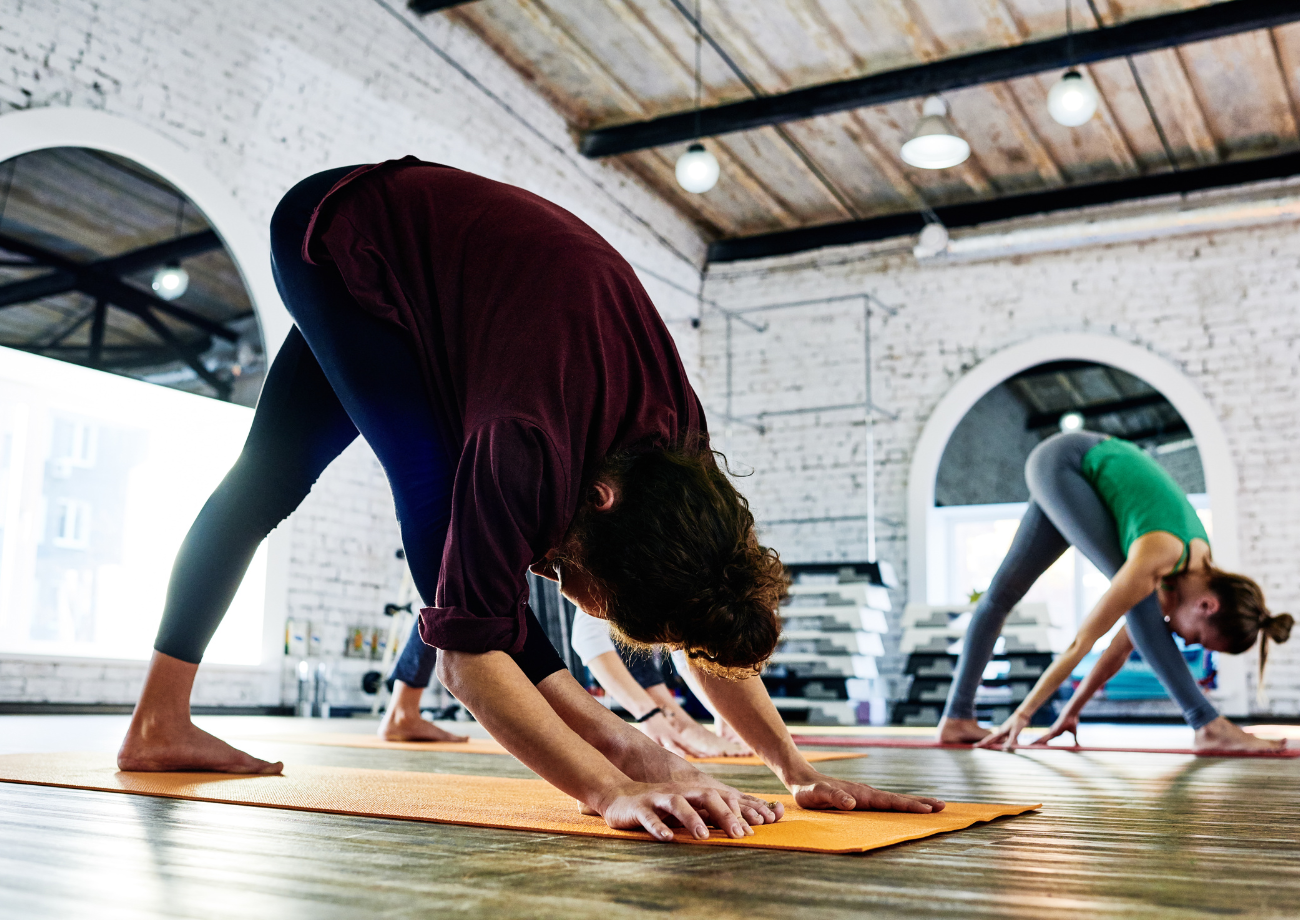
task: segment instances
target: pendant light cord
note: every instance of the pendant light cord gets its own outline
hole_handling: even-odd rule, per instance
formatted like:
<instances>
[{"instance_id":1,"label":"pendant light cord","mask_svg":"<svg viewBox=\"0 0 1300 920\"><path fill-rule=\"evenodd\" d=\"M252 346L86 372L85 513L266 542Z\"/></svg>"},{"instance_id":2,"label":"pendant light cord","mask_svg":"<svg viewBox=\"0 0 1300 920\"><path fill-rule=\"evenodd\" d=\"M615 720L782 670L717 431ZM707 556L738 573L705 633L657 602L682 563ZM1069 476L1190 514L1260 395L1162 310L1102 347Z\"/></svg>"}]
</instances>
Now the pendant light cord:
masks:
<instances>
[{"instance_id":1,"label":"pendant light cord","mask_svg":"<svg viewBox=\"0 0 1300 920\"><path fill-rule=\"evenodd\" d=\"M1065 0L1065 7L1067 31L1066 40L1066 53L1069 70L1073 70L1075 65L1075 60L1073 52L1072 29L1072 0Z\"/></svg>"},{"instance_id":2,"label":"pendant light cord","mask_svg":"<svg viewBox=\"0 0 1300 920\"><path fill-rule=\"evenodd\" d=\"M696 0L695 9L695 33L694 40L695 62L695 136L697 141L702 135L701 125L702 117L701 109L702 101L702 81L701 77L702 55L702 29L701 6L702 0Z\"/></svg>"}]
</instances>

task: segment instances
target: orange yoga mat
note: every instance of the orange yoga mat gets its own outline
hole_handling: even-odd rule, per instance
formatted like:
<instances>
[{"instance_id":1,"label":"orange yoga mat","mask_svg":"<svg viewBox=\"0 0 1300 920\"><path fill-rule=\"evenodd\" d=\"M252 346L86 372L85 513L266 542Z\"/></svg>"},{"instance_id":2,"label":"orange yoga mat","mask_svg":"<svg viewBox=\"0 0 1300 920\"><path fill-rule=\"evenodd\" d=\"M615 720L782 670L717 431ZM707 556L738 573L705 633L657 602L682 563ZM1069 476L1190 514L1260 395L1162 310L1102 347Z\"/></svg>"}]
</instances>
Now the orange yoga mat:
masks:
<instances>
[{"instance_id":1,"label":"orange yoga mat","mask_svg":"<svg viewBox=\"0 0 1300 920\"><path fill-rule=\"evenodd\" d=\"M544 781L429 773L286 765L284 776L238 776L210 773L127 773L116 770L112 755L100 753L59 753L0 755L0 781L329 813L653 842L647 833L609 829L601 818L579 815L576 802ZM830 853L856 853L965 828L1000 817L1023 814L1040 806L1026 805L948 803L944 811L928 815L869 812L826 812L797 809L790 796L763 796L786 804L786 816L778 824L757 827L754 835L737 841L716 832L703 842L679 833L677 841L705 845L738 846Z\"/></svg>"},{"instance_id":2,"label":"orange yoga mat","mask_svg":"<svg viewBox=\"0 0 1300 920\"><path fill-rule=\"evenodd\" d=\"M345 733L320 732L316 733L289 733L268 735L244 736L242 740L254 740L266 743L285 743L348 747L381 750L394 750L446 753L506 755L508 751L493 739L471 739L465 742L389 742L372 735ZM703 758L687 757L690 762L739 766L763 766L764 762L756 755L732 757L722 756ZM804 756L811 762L829 761L867 757L865 753L804 751Z\"/></svg>"}]
</instances>

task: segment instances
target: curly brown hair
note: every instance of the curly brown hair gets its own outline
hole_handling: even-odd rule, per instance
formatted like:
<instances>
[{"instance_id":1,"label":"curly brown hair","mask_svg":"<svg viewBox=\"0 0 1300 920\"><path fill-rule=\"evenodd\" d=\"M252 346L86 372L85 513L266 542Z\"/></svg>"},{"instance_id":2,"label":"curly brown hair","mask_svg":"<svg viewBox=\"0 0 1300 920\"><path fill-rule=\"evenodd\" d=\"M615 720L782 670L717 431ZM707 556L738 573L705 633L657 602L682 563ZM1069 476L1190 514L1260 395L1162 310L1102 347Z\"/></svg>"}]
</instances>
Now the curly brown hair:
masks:
<instances>
[{"instance_id":1,"label":"curly brown hair","mask_svg":"<svg viewBox=\"0 0 1300 920\"><path fill-rule=\"evenodd\" d=\"M1208 587L1219 599L1219 609L1207 618L1207 622L1225 640L1229 654L1240 654L1248 650L1259 637L1260 644L1259 667L1259 686L1262 687L1269 639L1279 644L1288 641L1295 619L1289 614L1272 615L1267 607L1261 586L1247 576L1231 573L1212 567L1209 571Z\"/></svg>"},{"instance_id":2,"label":"curly brown hair","mask_svg":"<svg viewBox=\"0 0 1300 920\"><path fill-rule=\"evenodd\" d=\"M697 667L721 677L738 678L754 675L775 650L781 631L777 608L786 588L786 576L776 551L758 544L748 503L720 467L721 453L677 448L618 454L608 458L595 478L615 484L619 494L612 509L598 512L590 502L583 501L559 555L566 567L582 569L597 589L614 637L625 645L642 648L659 645L683 649Z\"/></svg>"}]
</instances>

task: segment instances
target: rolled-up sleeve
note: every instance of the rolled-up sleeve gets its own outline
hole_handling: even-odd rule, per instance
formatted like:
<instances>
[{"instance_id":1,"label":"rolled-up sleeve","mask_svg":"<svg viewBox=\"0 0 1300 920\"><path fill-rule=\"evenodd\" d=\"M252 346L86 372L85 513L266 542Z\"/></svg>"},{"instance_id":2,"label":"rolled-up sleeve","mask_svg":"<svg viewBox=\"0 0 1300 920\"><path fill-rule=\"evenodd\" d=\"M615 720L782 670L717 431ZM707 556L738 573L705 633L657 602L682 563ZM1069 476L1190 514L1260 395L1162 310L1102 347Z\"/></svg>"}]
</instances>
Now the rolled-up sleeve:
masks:
<instances>
[{"instance_id":1,"label":"rolled-up sleeve","mask_svg":"<svg viewBox=\"0 0 1300 920\"><path fill-rule=\"evenodd\" d=\"M434 606L421 609L420 635L427 644L441 649L477 653L498 650L514 655L523 648L527 635L527 568L562 538L561 523L567 521L568 479L552 442L536 424L517 418L496 418L468 433L458 466L453 491L451 519Z\"/></svg>"}]
</instances>

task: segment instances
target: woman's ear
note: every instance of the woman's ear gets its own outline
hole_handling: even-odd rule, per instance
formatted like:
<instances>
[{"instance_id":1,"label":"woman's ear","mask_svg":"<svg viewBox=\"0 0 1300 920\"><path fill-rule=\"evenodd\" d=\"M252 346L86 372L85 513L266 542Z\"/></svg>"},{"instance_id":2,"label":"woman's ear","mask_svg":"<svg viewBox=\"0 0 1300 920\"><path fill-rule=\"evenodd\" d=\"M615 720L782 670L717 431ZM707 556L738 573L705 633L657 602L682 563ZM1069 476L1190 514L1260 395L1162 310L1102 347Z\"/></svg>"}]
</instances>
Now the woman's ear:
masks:
<instances>
[{"instance_id":1,"label":"woman's ear","mask_svg":"<svg viewBox=\"0 0 1300 920\"><path fill-rule=\"evenodd\" d=\"M608 511L613 508L617 497L617 491L611 484L598 480L592 484L590 499L595 510L600 511Z\"/></svg>"},{"instance_id":2,"label":"woman's ear","mask_svg":"<svg viewBox=\"0 0 1300 920\"><path fill-rule=\"evenodd\" d=\"M1217 613L1220 608L1220 600L1217 594L1208 589L1197 601L1197 610L1200 615L1204 617L1208 617Z\"/></svg>"}]
</instances>

